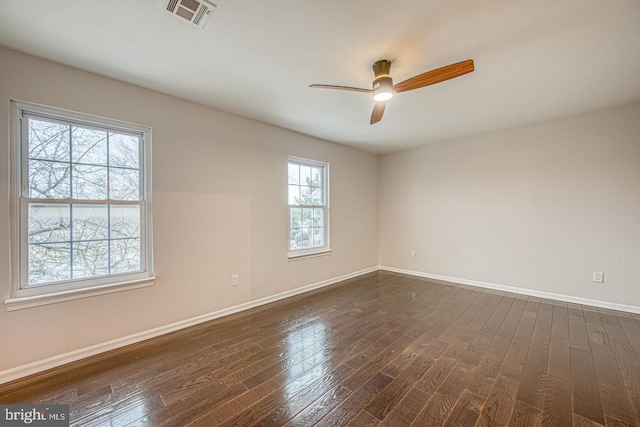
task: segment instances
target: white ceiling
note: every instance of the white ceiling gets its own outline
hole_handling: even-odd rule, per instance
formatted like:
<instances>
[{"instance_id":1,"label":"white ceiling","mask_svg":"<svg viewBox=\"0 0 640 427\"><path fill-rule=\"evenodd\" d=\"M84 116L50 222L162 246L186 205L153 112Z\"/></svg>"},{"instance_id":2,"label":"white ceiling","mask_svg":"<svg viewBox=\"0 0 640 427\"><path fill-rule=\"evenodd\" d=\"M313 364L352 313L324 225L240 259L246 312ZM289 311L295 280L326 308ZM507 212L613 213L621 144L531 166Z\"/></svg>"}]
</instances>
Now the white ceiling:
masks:
<instances>
[{"instance_id":1,"label":"white ceiling","mask_svg":"<svg viewBox=\"0 0 640 427\"><path fill-rule=\"evenodd\" d=\"M640 2L636 0L348 0L213 0L218 6L203 31L157 9L158 0L0 0L0 44L11 48L310 135L351 146L374 153L386 153L433 142L570 115L640 100ZM395 82L462 60L474 59L476 72L432 86L396 95L388 104L381 123L368 125L373 103L369 94L307 88L312 82L369 88L373 74L370 66L378 59L390 59Z\"/></svg>"}]
</instances>

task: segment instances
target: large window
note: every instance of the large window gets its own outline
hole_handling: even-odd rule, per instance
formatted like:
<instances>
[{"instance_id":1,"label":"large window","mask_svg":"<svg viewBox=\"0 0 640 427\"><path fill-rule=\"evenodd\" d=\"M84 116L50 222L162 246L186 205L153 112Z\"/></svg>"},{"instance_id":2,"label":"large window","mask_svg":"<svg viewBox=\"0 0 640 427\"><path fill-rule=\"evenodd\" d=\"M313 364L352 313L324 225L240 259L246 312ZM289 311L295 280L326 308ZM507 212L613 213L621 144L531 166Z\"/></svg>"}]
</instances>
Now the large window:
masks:
<instances>
[{"instance_id":1,"label":"large window","mask_svg":"<svg viewBox=\"0 0 640 427\"><path fill-rule=\"evenodd\" d=\"M329 251L328 208L328 163L289 157L288 164L288 182L289 226L289 257L294 257L320 253Z\"/></svg>"},{"instance_id":2,"label":"large window","mask_svg":"<svg viewBox=\"0 0 640 427\"><path fill-rule=\"evenodd\" d=\"M13 106L14 148L14 176L16 193L14 199L16 256L14 279L16 283L15 297L46 294L98 286L135 282L151 277L150 182L150 132L147 128L50 108L15 102Z\"/></svg>"}]
</instances>

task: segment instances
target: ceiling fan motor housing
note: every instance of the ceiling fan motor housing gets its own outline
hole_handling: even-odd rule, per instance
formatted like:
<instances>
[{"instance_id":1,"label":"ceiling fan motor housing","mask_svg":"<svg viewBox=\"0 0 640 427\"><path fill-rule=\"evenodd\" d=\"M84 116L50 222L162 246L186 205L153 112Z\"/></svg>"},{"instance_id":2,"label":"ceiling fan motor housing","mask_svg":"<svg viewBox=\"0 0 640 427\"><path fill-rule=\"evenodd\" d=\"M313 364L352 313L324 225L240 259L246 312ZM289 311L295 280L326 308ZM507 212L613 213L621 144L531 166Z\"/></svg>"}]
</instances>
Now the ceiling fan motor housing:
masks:
<instances>
[{"instance_id":1,"label":"ceiling fan motor housing","mask_svg":"<svg viewBox=\"0 0 640 427\"><path fill-rule=\"evenodd\" d=\"M393 82L390 72L391 62L387 60L381 60L374 63L373 67L374 75L372 92L373 98L377 101L384 101L389 99L394 95Z\"/></svg>"}]
</instances>

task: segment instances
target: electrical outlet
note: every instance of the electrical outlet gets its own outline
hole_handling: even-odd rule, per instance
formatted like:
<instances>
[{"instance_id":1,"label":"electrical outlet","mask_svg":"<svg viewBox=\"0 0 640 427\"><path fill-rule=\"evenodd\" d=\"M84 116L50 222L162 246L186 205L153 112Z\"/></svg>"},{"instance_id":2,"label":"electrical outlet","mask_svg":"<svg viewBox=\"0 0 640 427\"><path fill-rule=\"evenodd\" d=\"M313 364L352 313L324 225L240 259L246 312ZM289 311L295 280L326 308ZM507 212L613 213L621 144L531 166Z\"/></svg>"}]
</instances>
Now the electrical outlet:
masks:
<instances>
[{"instance_id":1,"label":"electrical outlet","mask_svg":"<svg viewBox=\"0 0 640 427\"><path fill-rule=\"evenodd\" d=\"M604 283L604 273L600 271L593 271L592 276L592 281L598 283Z\"/></svg>"},{"instance_id":2,"label":"electrical outlet","mask_svg":"<svg viewBox=\"0 0 640 427\"><path fill-rule=\"evenodd\" d=\"M239 285L239 275L235 274L233 275L232 276L232 282L231 286L234 287Z\"/></svg>"},{"instance_id":3,"label":"electrical outlet","mask_svg":"<svg viewBox=\"0 0 640 427\"><path fill-rule=\"evenodd\" d=\"M415 259L416 257L416 251L410 251L410 257L411 259Z\"/></svg>"}]
</instances>

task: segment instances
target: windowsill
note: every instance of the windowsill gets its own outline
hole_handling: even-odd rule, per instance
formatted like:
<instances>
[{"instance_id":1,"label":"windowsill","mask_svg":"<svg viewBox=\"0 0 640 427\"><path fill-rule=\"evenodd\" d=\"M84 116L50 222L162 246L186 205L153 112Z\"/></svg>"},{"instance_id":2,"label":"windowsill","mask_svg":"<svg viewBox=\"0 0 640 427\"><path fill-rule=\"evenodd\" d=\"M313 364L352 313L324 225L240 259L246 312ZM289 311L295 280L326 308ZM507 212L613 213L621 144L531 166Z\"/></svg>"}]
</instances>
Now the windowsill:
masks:
<instances>
[{"instance_id":1,"label":"windowsill","mask_svg":"<svg viewBox=\"0 0 640 427\"><path fill-rule=\"evenodd\" d=\"M331 249L326 249L319 251L315 252L301 253L302 254L289 253L288 257L288 261L296 261L304 259L317 257L330 255L331 253Z\"/></svg>"},{"instance_id":2,"label":"windowsill","mask_svg":"<svg viewBox=\"0 0 640 427\"><path fill-rule=\"evenodd\" d=\"M6 311L14 311L79 299L142 288L153 286L155 277L150 277L146 278L125 282L95 286L88 288L83 288L49 293L45 294L22 297L10 298L3 302L6 307Z\"/></svg>"}]
</instances>

